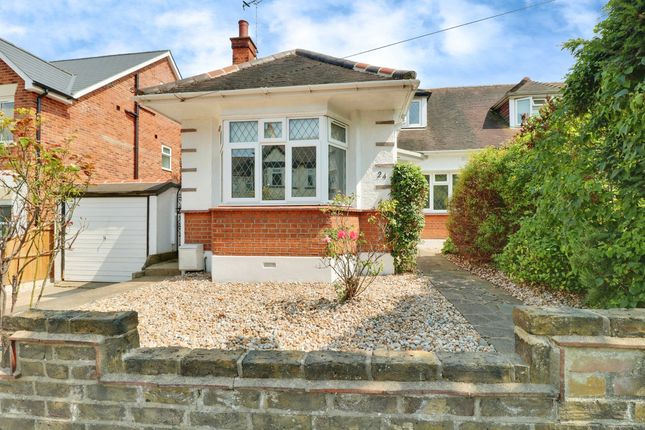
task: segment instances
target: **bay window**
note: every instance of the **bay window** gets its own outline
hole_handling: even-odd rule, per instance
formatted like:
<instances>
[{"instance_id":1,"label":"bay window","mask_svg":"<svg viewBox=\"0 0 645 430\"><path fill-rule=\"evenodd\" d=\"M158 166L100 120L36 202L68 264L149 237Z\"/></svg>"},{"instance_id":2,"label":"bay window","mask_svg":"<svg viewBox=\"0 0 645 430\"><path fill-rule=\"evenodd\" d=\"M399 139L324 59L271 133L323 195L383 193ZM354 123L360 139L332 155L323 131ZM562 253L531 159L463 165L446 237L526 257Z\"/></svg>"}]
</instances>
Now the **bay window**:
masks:
<instances>
[{"instance_id":1,"label":"bay window","mask_svg":"<svg viewBox=\"0 0 645 430\"><path fill-rule=\"evenodd\" d=\"M448 209L448 202L452 195L458 176L456 173L434 173L430 174L426 174L425 176L429 186L429 195L426 207L430 212L441 213L446 213Z\"/></svg>"},{"instance_id":2,"label":"bay window","mask_svg":"<svg viewBox=\"0 0 645 430\"><path fill-rule=\"evenodd\" d=\"M290 118L264 119L249 121L226 121L224 125L224 203L259 203L320 202L340 192L345 193L347 130L345 126L326 117ZM330 186L325 194L321 188L327 178ZM320 158L328 154L328 163L322 163ZM327 166L328 172L322 171Z\"/></svg>"}]
</instances>

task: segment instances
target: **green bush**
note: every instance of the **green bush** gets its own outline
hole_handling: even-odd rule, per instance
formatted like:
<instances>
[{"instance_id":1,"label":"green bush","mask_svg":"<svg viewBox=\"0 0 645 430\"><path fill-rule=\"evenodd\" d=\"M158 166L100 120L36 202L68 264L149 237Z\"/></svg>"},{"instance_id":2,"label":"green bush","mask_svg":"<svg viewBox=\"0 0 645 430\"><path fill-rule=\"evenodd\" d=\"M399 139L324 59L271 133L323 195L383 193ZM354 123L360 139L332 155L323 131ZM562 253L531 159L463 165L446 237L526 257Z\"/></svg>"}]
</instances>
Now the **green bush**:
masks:
<instances>
[{"instance_id":1,"label":"green bush","mask_svg":"<svg viewBox=\"0 0 645 430\"><path fill-rule=\"evenodd\" d=\"M397 163L394 167L391 179L391 200L382 202L379 207L381 214L386 220L386 235L392 249L391 253L394 260L395 273L413 272L416 268L417 246L420 240L420 234L425 224L423 209L428 198L428 184L419 166L407 163Z\"/></svg>"},{"instance_id":2,"label":"green bush","mask_svg":"<svg viewBox=\"0 0 645 430\"><path fill-rule=\"evenodd\" d=\"M517 230L521 216L531 211L530 199L526 197L527 174L521 167L526 161L528 151L523 139L518 138L513 144L500 148L489 148L475 155L461 171L449 205L448 231L450 237L463 256L475 262L490 262L494 256L502 251L512 233Z\"/></svg>"},{"instance_id":3,"label":"green bush","mask_svg":"<svg viewBox=\"0 0 645 430\"><path fill-rule=\"evenodd\" d=\"M443 254L458 254L458 250L451 238L447 238L444 242L441 252Z\"/></svg>"}]
</instances>

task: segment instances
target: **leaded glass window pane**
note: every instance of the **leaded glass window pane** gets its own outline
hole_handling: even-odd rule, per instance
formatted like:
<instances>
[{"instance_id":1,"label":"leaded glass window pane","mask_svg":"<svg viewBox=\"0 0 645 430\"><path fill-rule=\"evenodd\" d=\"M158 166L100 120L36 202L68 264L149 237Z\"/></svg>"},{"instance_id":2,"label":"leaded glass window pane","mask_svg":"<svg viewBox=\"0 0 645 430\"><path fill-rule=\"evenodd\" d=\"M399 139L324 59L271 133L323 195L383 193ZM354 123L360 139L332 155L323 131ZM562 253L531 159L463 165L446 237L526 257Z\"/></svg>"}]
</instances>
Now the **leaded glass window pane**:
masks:
<instances>
[{"instance_id":1,"label":"leaded glass window pane","mask_svg":"<svg viewBox=\"0 0 645 430\"><path fill-rule=\"evenodd\" d=\"M346 150L333 146L329 146L329 153L328 160L329 164L328 187L328 199L332 201L337 194L346 194Z\"/></svg>"},{"instance_id":2,"label":"leaded glass window pane","mask_svg":"<svg viewBox=\"0 0 645 430\"><path fill-rule=\"evenodd\" d=\"M526 99L516 100L516 124L518 125L522 124L522 119L524 115L527 119L531 113L531 104L530 99Z\"/></svg>"},{"instance_id":3,"label":"leaded glass window pane","mask_svg":"<svg viewBox=\"0 0 645 430\"><path fill-rule=\"evenodd\" d=\"M435 181L438 182L447 182L448 178L448 175L446 174L436 174L435 177Z\"/></svg>"},{"instance_id":4,"label":"leaded glass window pane","mask_svg":"<svg viewBox=\"0 0 645 430\"><path fill-rule=\"evenodd\" d=\"M294 147L292 150L292 197L316 197L316 147Z\"/></svg>"},{"instance_id":5,"label":"leaded glass window pane","mask_svg":"<svg viewBox=\"0 0 645 430\"><path fill-rule=\"evenodd\" d=\"M265 139L282 139L282 121L277 121L275 122L265 122L263 126L263 134Z\"/></svg>"},{"instance_id":6,"label":"leaded glass window pane","mask_svg":"<svg viewBox=\"0 0 645 430\"><path fill-rule=\"evenodd\" d=\"M231 149L232 193L232 198L255 198L255 149Z\"/></svg>"},{"instance_id":7,"label":"leaded glass window pane","mask_svg":"<svg viewBox=\"0 0 645 430\"><path fill-rule=\"evenodd\" d=\"M5 102L0 102L0 111L4 114L4 118L13 118L14 114L14 102L3 101ZM0 142L5 141L3 142L8 142L13 140L12 134L9 130L5 128L0 130Z\"/></svg>"},{"instance_id":8,"label":"leaded glass window pane","mask_svg":"<svg viewBox=\"0 0 645 430\"><path fill-rule=\"evenodd\" d=\"M346 143L346 128L342 126L332 122L331 125L331 138L334 140L341 142Z\"/></svg>"},{"instance_id":9,"label":"leaded glass window pane","mask_svg":"<svg viewBox=\"0 0 645 430\"><path fill-rule=\"evenodd\" d=\"M319 137L319 121L316 117L312 119L289 119L289 140L317 140Z\"/></svg>"},{"instance_id":10,"label":"leaded glass window pane","mask_svg":"<svg viewBox=\"0 0 645 430\"><path fill-rule=\"evenodd\" d=\"M262 149L262 200L285 200L285 149L284 145L264 145Z\"/></svg>"},{"instance_id":11,"label":"leaded glass window pane","mask_svg":"<svg viewBox=\"0 0 645 430\"><path fill-rule=\"evenodd\" d=\"M436 183L433 187L433 210L447 210L448 194L448 185L436 185Z\"/></svg>"},{"instance_id":12,"label":"leaded glass window pane","mask_svg":"<svg viewBox=\"0 0 645 430\"><path fill-rule=\"evenodd\" d=\"M230 122L229 133L230 131L230 143L251 142L258 142L258 126L257 121L236 121L234 122Z\"/></svg>"},{"instance_id":13,"label":"leaded glass window pane","mask_svg":"<svg viewBox=\"0 0 645 430\"><path fill-rule=\"evenodd\" d=\"M452 181L453 191L454 193L454 189L458 181L458 176L457 174L453 174L452 177Z\"/></svg>"},{"instance_id":14,"label":"leaded glass window pane","mask_svg":"<svg viewBox=\"0 0 645 430\"><path fill-rule=\"evenodd\" d=\"M6 234L8 227L9 223L11 219L12 206L6 205L0 207L0 237Z\"/></svg>"}]
</instances>

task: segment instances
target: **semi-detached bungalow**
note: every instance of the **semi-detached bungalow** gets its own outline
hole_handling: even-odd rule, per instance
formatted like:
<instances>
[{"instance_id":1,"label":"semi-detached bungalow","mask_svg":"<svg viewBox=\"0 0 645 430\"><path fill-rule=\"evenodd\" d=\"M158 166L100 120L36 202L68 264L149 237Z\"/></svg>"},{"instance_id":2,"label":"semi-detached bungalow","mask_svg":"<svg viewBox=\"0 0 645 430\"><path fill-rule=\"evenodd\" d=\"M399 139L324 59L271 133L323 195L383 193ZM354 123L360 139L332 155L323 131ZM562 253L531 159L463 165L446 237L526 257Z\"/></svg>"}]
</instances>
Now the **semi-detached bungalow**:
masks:
<instances>
[{"instance_id":1,"label":"semi-detached bungalow","mask_svg":"<svg viewBox=\"0 0 645 430\"><path fill-rule=\"evenodd\" d=\"M319 257L324 247L320 231L330 223L330 217L319 210L338 193L355 195L355 226L374 241L374 233L366 221L380 200L388 197L391 170L399 158L421 164L432 186L427 212L429 224L425 237L445 237L446 199L451 195L453 177L473 152L489 144L500 144L515 134L513 119L522 112L529 115L544 99L545 93L527 94L519 91L531 81L525 80L515 86L499 86L464 89L420 90L416 72L380 67L298 49L256 59L256 46L248 35L248 23L240 21L239 36L231 38L234 65L176 82L142 89L136 99L142 104L182 123L182 244L201 244L206 252L206 265L215 280L255 281L260 280L332 280L331 270L322 268ZM448 139L449 128L461 125L465 129ZM386 257L386 272L391 270L391 261ZM548 85L549 92L557 87Z\"/></svg>"}]
</instances>

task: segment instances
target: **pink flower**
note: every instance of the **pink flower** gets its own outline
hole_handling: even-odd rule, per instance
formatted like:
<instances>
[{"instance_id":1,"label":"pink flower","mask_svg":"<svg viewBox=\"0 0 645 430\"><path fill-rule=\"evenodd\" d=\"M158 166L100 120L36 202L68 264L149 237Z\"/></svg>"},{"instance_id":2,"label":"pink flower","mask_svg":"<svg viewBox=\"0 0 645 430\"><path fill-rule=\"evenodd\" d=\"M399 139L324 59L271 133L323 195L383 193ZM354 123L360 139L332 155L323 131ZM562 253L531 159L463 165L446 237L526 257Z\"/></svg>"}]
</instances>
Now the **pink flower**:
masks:
<instances>
[{"instance_id":1,"label":"pink flower","mask_svg":"<svg viewBox=\"0 0 645 430\"><path fill-rule=\"evenodd\" d=\"M349 238L352 240L356 240L358 237L358 233L354 231L351 231L349 234Z\"/></svg>"},{"instance_id":2,"label":"pink flower","mask_svg":"<svg viewBox=\"0 0 645 430\"><path fill-rule=\"evenodd\" d=\"M324 243L329 244L332 240L329 236L325 236L325 238L323 240Z\"/></svg>"},{"instance_id":3,"label":"pink flower","mask_svg":"<svg viewBox=\"0 0 645 430\"><path fill-rule=\"evenodd\" d=\"M347 236L347 232L343 230L339 230L337 234L337 238L339 239L343 239Z\"/></svg>"}]
</instances>

